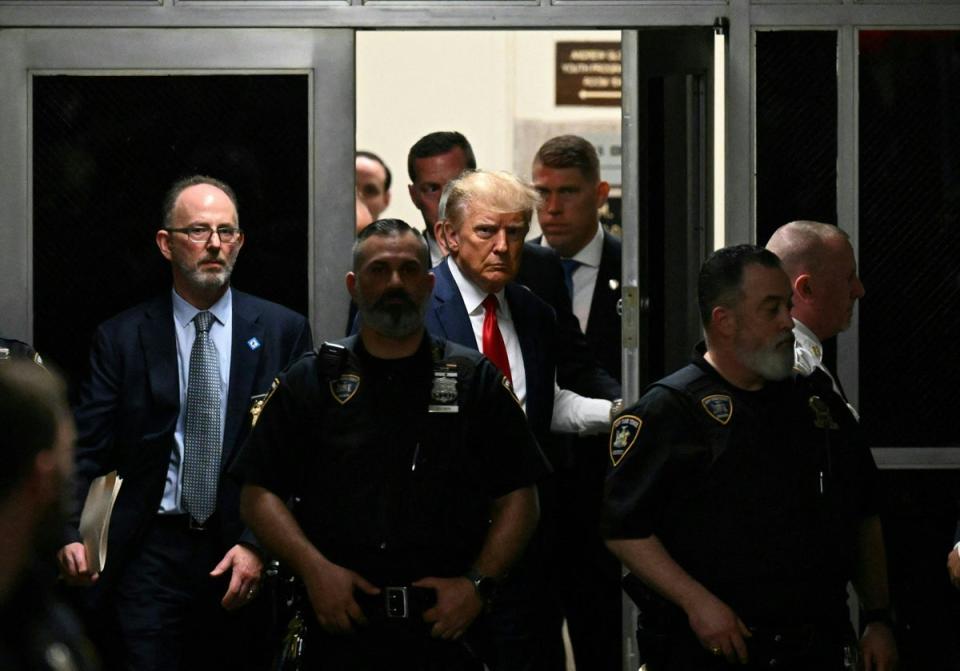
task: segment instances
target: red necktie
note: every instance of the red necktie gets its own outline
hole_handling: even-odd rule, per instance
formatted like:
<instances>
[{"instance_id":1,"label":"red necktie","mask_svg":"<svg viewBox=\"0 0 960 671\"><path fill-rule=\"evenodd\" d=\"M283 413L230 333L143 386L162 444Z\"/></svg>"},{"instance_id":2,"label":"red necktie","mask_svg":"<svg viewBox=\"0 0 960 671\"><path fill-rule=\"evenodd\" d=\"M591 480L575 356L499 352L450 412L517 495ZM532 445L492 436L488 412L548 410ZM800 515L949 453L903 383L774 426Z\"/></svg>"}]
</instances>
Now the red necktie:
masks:
<instances>
[{"instance_id":1,"label":"red necktie","mask_svg":"<svg viewBox=\"0 0 960 671\"><path fill-rule=\"evenodd\" d=\"M484 354L505 376L512 383L511 371L504 341L498 324L497 313L498 302L496 296L490 294L484 300L482 304L485 309L482 338L482 348Z\"/></svg>"}]
</instances>

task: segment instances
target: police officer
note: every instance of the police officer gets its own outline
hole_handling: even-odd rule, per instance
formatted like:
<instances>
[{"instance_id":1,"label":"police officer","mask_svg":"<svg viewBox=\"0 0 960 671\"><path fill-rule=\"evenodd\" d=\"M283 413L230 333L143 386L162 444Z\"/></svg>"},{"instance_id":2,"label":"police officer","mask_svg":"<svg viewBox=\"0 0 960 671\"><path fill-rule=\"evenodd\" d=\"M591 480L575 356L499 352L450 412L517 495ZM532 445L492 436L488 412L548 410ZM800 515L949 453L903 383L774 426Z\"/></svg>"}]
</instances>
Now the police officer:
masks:
<instances>
[{"instance_id":1,"label":"police officer","mask_svg":"<svg viewBox=\"0 0 960 671\"><path fill-rule=\"evenodd\" d=\"M4 338L0 337L0 361L17 359L34 361L37 365L43 365L43 361L39 354L27 343L17 340Z\"/></svg>"},{"instance_id":2,"label":"police officer","mask_svg":"<svg viewBox=\"0 0 960 671\"><path fill-rule=\"evenodd\" d=\"M852 579L868 611L880 612L888 607L882 554L869 544L876 515L876 466L859 436L857 423L837 395L792 375L794 342L790 314L791 286L775 255L754 246L742 245L718 250L704 263L699 280L699 304L706 337L706 349L688 366L653 385L636 405L620 416L612 427L603 532L611 549L655 595L663 644L653 652L650 667L678 671L726 668L730 666L830 671L856 667L858 654L848 616L845 584ZM886 623L875 621L868 625L861 642L867 669L892 669L896 660ZM654 639L643 635L641 645Z\"/></svg>"},{"instance_id":3,"label":"police officer","mask_svg":"<svg viewBox=\"0 0 960 671\"><path fill-rule=\"evenodd\" d=\"M325 344L316 355L307 355L278 378L234 471L244 480L241 514L260 540L302 579L317 622L309 624L303 655L306 669L474 669L484 649L478 618L489 603L496 584L522 552L538 520L535 483L548 469L507 380L479 353L426 335L422 315L434 282L423 237L400 220L380 220L367 227L358 237L346 284L363 317L360 333L337 344ZM297 498L292 514L283 502Z\"/></svg>"}]
</instances>

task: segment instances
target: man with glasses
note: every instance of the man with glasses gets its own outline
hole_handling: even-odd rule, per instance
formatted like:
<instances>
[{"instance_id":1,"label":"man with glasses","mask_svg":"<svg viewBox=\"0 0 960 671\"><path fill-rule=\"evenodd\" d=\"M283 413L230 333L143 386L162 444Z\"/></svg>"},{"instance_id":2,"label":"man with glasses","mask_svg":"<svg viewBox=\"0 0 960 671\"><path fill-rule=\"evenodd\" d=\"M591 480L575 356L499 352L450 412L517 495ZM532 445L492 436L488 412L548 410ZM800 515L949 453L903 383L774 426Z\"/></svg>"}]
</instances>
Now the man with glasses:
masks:
<instances>
[{"instance_id":1,"label":"man with glasses","mask_svg":"<svg viewBox=\"0 0 960 671\"><path fill-rule=\"evenodd\" d=\"M259 661L249 648L259 608L242 608L256 596L263 564L253 535L243 527L238 514L239 485L223 475L249 430L248 410L265 396L276 373L313 346L307 320L288 309L229 288L230 275L245 238L239 227L236 198L229 186L211 177L194 176L174 183L164 203L164 225L155 236L161 254L172 264L173 290L108 320L97 329L91 354L90 377L82 387L76 415L78 433L76 515L68 531L71 541L59 551L60 568L69 583L92 585L91 604L98 622L104 622L105 656L127 669L252 668ZM115 470L124 479L111 516L106 564L102 573L94 572L75 523L92 479Z\"/></svg>"}]
</instances>

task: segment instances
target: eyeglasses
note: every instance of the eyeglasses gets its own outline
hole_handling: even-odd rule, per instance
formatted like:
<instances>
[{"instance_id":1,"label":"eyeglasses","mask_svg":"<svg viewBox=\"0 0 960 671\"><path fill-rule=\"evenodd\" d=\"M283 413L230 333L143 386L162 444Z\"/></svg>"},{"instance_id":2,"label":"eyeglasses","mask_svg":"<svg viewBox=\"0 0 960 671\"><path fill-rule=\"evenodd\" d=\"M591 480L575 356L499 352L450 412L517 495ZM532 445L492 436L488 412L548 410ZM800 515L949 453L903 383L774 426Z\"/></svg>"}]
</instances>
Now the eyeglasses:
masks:
<instances>
[{"instance_id":1,"label":"eyeglasses","mask_svg":"<svg viewBox=\"0 0 960 671\"><path fill-rule=\"evenodd\" d=\"M185 233L191 241L199 243L208 243L215 231L221 243L225 243L229 244L235 242L242 234L242 230L236 227L220 226L215 229L208 226L190 226L179 228L165 227L164 230L173 233Z\"/></svg>"}]
</instances>

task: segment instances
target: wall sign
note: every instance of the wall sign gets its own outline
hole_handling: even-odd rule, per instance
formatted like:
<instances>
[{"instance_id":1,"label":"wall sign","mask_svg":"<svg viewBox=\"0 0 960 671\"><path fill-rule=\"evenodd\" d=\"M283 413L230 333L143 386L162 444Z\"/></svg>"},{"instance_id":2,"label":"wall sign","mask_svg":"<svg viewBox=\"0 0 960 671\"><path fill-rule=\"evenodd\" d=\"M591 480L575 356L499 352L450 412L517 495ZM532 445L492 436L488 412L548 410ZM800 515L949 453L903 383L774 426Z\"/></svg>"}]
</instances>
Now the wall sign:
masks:
<instances>
[{"instance_id":1,"label":"wall sign","mask_svg":"<svg viewBox=\"0 0 960 671\"><path fill-rule=\"evenodd\" d=\"M556 105L601 106L620 106L622 78L621 47L620 42L556 42Z\"/></svg>"}]
</instances>

